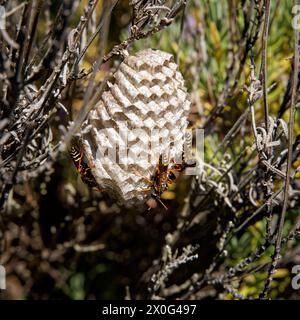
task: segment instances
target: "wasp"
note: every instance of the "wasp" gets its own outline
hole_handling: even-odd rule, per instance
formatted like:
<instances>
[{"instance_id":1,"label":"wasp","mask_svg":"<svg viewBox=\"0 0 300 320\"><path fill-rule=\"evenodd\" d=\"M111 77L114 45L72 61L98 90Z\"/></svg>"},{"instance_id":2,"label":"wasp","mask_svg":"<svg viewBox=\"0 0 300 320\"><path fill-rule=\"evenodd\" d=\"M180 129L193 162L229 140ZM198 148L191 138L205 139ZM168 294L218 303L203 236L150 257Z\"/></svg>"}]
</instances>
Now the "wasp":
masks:
<instances>
[{"instance_id":1,"label":"wasp","mask_svg":"<svg viewBox=\"0 0 300 320\"><path fill-rule=\"evenodd\" d=\"M182 161L184 163L180 164L173 163L172 165L163 163L162 155L160 155L158 164L157 164L154 172L150 177L150 179L146 177L143 178L148 181L150 185L148 188L141 190L146 192L151 190L151 198L159 202L166 210L168 209L161 199L163 192L167 191L170 186L175 183L180 173L186 168L195 166L197 164L193 161L189 162ZM150 210L156 206L156 203L150 199L147 203L149 207L148 210Z\"/></svg>"},{"instance_id":2,"label":"wasp","mask_svg":"<svg viewBox=\"0 0 300 320\"><path fill-rule=\"evenodd\" d=\"M69 152L77 171L80 175L81 176L81 180L90 187L93 188L97 188L99 191L98 185L91 171L91 169L88 165L83 159L83 153L79 151L79 149L74 145L72 145L70 150Z\"/></svg>"}]
</instances>

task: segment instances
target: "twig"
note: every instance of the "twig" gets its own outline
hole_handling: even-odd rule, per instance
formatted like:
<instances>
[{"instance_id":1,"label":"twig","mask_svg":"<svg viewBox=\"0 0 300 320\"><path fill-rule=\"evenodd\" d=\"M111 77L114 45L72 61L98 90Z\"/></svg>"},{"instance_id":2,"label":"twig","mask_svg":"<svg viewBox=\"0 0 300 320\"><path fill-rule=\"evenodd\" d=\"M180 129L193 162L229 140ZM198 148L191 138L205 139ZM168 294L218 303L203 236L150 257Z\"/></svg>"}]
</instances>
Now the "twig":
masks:
<instances>
[{"instance_id":1,"label":"twig","mask_svg":"<svg viewBox=\"0 0 300 320\"><path fill-rule=\"evenodd\" d=\"M261 65L260 76L262 84L263 94L264 110L265 128L269 128L268 120L269 122L269 110L267 98L267 51L268 45L267 47L269 31L270 9L270 0L264 0L265 13L265 17L263 29L262 44L262 60Z\"/></svg>"}]
</instances>

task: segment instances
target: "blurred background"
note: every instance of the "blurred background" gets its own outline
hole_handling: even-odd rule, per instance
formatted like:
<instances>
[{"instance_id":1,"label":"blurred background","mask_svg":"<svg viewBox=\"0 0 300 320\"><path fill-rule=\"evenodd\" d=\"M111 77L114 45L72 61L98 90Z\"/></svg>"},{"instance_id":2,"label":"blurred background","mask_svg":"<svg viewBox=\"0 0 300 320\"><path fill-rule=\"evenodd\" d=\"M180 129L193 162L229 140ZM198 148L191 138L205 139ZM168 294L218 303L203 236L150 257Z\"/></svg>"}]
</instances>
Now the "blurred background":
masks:
<instances>
[{"instance_id":1,"label":"blurred background","mask_svg":"<svg viewBox=\"0 0 300 320\"><path fill-rule=\"evenodd\" d=\"M292 267L300 263L299 223L300 166L299 145L299 108L295 114L290 191L281 240L281 259L275 259L274 252L284 200L284 180L274 169L285 172L289 139L288 133L293 83L294 31L292 27L292 2L284 0L265 1L245 0L182 1L171 22L158 31L130 42L127 49L132 54L145 48L156 48L173 54L185 79L192 103L190 127L205 129L205 172L199 177L180 176L175 186L161 197L170 210L159 207L148 211L146 204L131 210L118 205L108 194L95 191L83 184L67 151L61 151L57 146L84 107L84 98L91 76L95 76L92 94L96 94L105 78L116 66L119 55L114 55L103 61L96 71L95 66L103 50L106 55L130 36L135 23L144 32L151 30L181 1L145 0L128 1L124 0L104 4L100 1L32 1L1 1L7 12L7 31L11 44L1 32L1 89L3 93L1 119L17 122L31 103L23 104L14 112L11 108L24 100L24 92L41 92L42 87L46 88L68 47L77 46L77 53L67 58L69 70L76 70L76 77L63 81L64 68L59 70L42 111L44 118L34 122L42 126L33 144L26 144L23 167L17 156L28 136L26 127L16 130L6 122L0 122L1 170L1 188L4 199L0 222L0 264L6 268L7 289L0 292L1 299L172 299L176 298L219 299L267 298L300 299L299 291L291 287ZM249 106L250 72L254 65L259 88L254 106L254 113L257 126L266 129L261 138L271 169L261 163L261 153L256 148ZM26 66L18 70L17 66L24 46L26 29L33 32L29 47ZM266 83L268 108L273 127L264 127L263 79ZM70 32L79 26L83 16L88 20L74 45L70 43ZM144 12L146 18L141 22L133 21L134 9ZM268 17L268 42L263 40L266 17ZM74 62L87 46L79 64ZM6 133L15 131L8 139L1 140ZM264 53L267 62L265 75L263 65ZM16 28L21 19L26 28ZM280 141L275 147L266 144L273 141ZM25 167L26 161L34 165ZM19 166L18 174L13 169ZM14 42L21 46L14 48Z\"/></svg>"}]
</instances>

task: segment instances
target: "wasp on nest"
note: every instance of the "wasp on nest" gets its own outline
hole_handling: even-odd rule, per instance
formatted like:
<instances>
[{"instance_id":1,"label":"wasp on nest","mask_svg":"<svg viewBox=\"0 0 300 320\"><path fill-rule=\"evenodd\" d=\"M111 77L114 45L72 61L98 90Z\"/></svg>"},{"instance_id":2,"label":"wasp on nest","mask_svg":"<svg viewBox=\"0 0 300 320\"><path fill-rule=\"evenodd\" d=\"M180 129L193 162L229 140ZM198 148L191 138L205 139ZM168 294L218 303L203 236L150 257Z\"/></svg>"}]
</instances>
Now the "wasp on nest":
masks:
<instances>
[{"instance_id":1,"label":"wasp on nest","mask_svg":"<svg viewBox=\"0 0 300 320\"><path fill-rule=\"evenodd\" d=\"M103 189L117 199L119 203L128 206L133 206L151 198L160 202L161 195L176 178L179 172L183 171L187 164L176 164L176 161L166 164L159 155L168 150L172 160L182 158L182 152L188 123L187 119L190 108L190 103L182 75L171 54L159 50L147 49L134 55L124 54L125 58L114 75L113 81L107 83L107 88L93 110L89 114L81 129L80 143L86 159L80 167L81 172L86 173L89 177L87 181L93 188L96 183L99 189ZM139 192L145 188L145 192ZM79 155L76 159L80 159Z\"/></svg>"}]
</instances>

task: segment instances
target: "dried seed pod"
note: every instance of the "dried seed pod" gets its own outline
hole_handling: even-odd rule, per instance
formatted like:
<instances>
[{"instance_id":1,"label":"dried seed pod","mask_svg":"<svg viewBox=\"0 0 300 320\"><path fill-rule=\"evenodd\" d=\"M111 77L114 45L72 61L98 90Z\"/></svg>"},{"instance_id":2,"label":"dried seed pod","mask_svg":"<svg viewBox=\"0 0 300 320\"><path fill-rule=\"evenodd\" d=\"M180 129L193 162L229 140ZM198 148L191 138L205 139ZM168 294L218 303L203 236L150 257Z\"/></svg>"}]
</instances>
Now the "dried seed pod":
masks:
<instances>
[{"instance_id":1,"label":"dried seed pod","mask_svg":"<svg viewBox=\"0 0 300 320\"><path fill-rule=\"evenodd\" d=\"M182 154L185 132L190 105L183 78L171 54L157 50L147 49L139 52L134 56L127 55L114 76L113 83L108 83L108 88L103 94L101 99L90 113L82 128L81 137L82 148L87 162L100 188L106 190L122 203L133 204L138 200L143 200L150 195L152 191L145 192L141 191L150 186L147 180L154 171L160 155L164 154L164 161L177 161L174 159L182 159Z\"/></svg>"}]
</instances>

